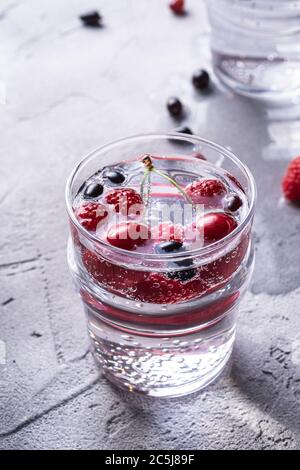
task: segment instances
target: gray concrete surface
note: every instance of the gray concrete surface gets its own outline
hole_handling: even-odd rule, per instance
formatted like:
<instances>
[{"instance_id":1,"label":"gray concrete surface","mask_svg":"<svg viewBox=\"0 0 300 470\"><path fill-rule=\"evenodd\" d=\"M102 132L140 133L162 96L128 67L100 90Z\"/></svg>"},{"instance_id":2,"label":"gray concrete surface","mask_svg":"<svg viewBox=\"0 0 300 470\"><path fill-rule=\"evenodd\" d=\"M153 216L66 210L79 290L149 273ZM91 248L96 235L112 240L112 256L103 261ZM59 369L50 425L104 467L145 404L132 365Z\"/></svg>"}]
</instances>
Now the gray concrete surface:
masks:
<instances>
[{"instance_id":1,"label":"gray concrete surface","mask_svg":"<svg viewBox=\"0 0 300 470\"><path fill-rule=\"evenodd\" d=\"M6 86L6 103L0 105L0 146L1 162L0 207L1 211L0 270L1 281L0 302L0 449L7 449L276 449L294 449L300 446L300 307L299 250L300 211L281 201L280 180L289 158L300 153L300 123L296 120L282 120L277 114L221 89L216 82L213 95L204 98L198 97L190 84L191 73L198 65L211 69L208 46L209 30L202 1L188 0L189 14L183 18L175 18L166 7L167 0L118 0L110 1L63 0L1 0L0 12L0 84ZM203 392L183 399L169 400L134 399L115 390L99 375L89 352L83 312L70 280L66 263L67 227L64 200L64 186L67 175L81 156L102 143L131 134L172 129L174 124L165 111L165 99L172 94L180 96L190 110L185 121L196 133L232 148L253 170L259 188L259 199L255 227L257 262L252 286L241 308L236 346L229 366L219 380ZM105 26L98 30L82 28L77 15L97 6L104 15Z\"/></svg>"}]
</instances>

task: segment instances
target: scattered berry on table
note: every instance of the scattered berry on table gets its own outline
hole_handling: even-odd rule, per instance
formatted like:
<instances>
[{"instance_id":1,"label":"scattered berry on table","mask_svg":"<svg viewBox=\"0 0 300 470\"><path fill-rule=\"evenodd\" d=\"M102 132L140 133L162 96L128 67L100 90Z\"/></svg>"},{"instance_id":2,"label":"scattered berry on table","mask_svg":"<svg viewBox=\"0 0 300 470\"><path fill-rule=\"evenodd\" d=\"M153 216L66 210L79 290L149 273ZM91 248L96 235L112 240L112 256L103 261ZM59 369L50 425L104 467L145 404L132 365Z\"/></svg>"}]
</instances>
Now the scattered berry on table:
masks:
<instances>
[{"instance_id":1,"label":"scattered berry on table","mask_svg":"<svg viewBox=\"0 0 300 470\"><path fill-rule=\"evenodd\" d=\"M282 181L282 187L283 193L285 197L288 201L295 202L300 202L300 155L293 160L289 164L286 172L284 177Z\"/></svg>"},{"instance_id":2,"label":"scattered berry on table","mask_svg":"<svg viewBox=\"0 0 300 470\"><path fill-rule=\"evenodd\" d=\"M98 197L102 194L104 189L102 185L99 183L92 183L88 185L84 191L84 196L90 198L94 198Z\"/></svg>"},{"instance_id":3,"label":"scattered berry on table","mask_svg":"<svg viewBox=\"0 0 300 470\"><path fill-rule=\"evenodd\" d=\"M134 189L128 188L121 188L119 189L111 190L106 194L105 199L106 203L114 206L116 212L119 213L119 212L125 215L138 215L142 213L143 209L143 202L141 197L139 193L137 193Z\"/></svg>"},{"instance_id":4,"label":"scattered berry on table","mask_svg":"<svg viewBox=\"0 0 300 470\"><path fill-rule=\"evenodd\" d=\"M214 212L202 215L198 218L197 223L197 228L203 235L205 243L212 243L222 239L232 232L237 226L237 223L233 217L227 214L220 212Z\"/></svg>"},{"instance_id":5,"label":"scattered berry on table","mask_svg":"<svg viewBox=\"0 0 300 470\"><path fill-rule=\"evenodd\" d=\"M207 89L208 89L210 83L210 79L209 75L207 71L202 69L198 69L193 75L192 78L192 82L194 86L197 90L203 91Z\"/></svg>"},{"instance_id":6,"label":"scattered berry on table","mask_svg":"<svg viewBox=\"0 0 300 470\"><path fill-rule=\"evenodd\" d=\"M233 212L237 211L242 205L243 203L241 198L236 194L230 194L226 200L225 205L225 209L230 211Z\"/></svg>"},{"instance_id":7,"label":"scattered berry on table","mask_svg":"<svg viewBox=\"0 0 300 470\"><path fill-rule=\"evenodd\" d=\"M101 25L102 18L98 11L92 11L85 14L80 15L80 18L84 25L91 27L100 27Z\"/></svg>"},{"instance_id":8,"label":"scattered berry on table","mask_svg":"<svg viewBox=\"0 0 300 470\"><path fill-rule=\"evenodd\" d=\"M150 238L150 233L148 228L146 225L133 222L124 222L110 227L107 233L107 241L113 246L127 250L131 250L138 246L145 244Z\"/></svg>"},{"instance_id":9,"label":"scattered berry on table","mask_svg":"<svg viewBox=\"0 0 300 470\"><path fill-rule=\"evenodd\" d=\"M175 129L174 128L174 132L186 134L193 135L193 133L191 129L189 127L185 126L183 127L179 127Z\"/></svg>"},{"instance_id":10,"label":"scattered berry on table","mask_svg":"<svg viewBox=\"0 0 300 470\"><path fill-rule=\"evenodd\" d=\"M170 9L177 15L183 15L185 12L185 1L183 0L172 0L169 4Z\"/></svg>"},{"instance_id":11,"label":"scattered berry on table","mask_svg":"<svg viewBox=\"0 0 300 470\"><path fill-rule=\"evenodd\" d=\"M171 116L172 115L174 117L178 117L182 114L183 108L183 106L181 102L178 98L174 97L170 97L167 102L167 108Z\"/></svg>"},{"instance_id":12,"label":"scattered berry on table","mask_svg":"<svg viewBox=\"0 0 300 470\"><path fill-rule=\"evenodd\" d=\"M90 202L88 203L84 203L75 209L75 214L78 220L83 227L91 231L96 231L98 223L104 221L108 215L107 208L103 205L99 203L94 203Z\"/></svg>"},{"instance_id":13,"label":"scattered berry on table","mask_svg":"<svg viewBox=\"0 0 300 470\"><path fill-rule=\"evenodd\" d=\"M111 182L115 184L122 184L125 180L125 176L121 171L117 170L110 170L105 173L105 177Z\"/></svg>"},{"instance_id":14,"label":"scattered berry on table","mask_svg":"<svg viewBox=\"0 0 300 470\"><path fill-rule=\"evenodd\" d=\"M194 204L207 204L210 202L208 198L212 199L218 197L218 198L224 196L226 193L226 188L222 181L215 179L200 179L202 180L197 180L192 183L185 188L186 194L190 197Z\"/></svg>"}]
</instances>

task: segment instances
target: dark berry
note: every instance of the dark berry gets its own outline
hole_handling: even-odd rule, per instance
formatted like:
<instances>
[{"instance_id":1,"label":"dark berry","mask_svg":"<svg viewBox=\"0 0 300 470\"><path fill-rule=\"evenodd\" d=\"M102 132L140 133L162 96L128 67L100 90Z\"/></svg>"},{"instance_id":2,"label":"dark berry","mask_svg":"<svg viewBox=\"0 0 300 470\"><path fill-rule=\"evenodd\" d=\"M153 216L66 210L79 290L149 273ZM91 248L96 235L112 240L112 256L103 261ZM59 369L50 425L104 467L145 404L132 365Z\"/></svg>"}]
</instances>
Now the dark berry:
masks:
<instances>
[{"instance_id":1,"label":"dark berry","mask_svg":"<svg viewBox=\"0 0 300 470\"><path fill-rule=\"evenodd\" d=\"M84 192L84 196L90 198L95 198L99 196L103 193L103 189L104 189L102 185L98 183L92 183L88 185Z\"/></svg>"},{"instance_id":2,"label":"dark berry","mask_svg":"<svg viewBox=\"0 0 300 470\"><path fill-rule=\"evenodd\" d=\"M191 129L189 127L185 126L184 127L180 127L175 129L174 131L178 133L189 134L189 135L193 135L193 133Z\"/></svg>"},{"instance_id":3,"label":"dark berry","mask_svg":"<svg viewBox=\"0 0 300 470\"><path fill-rule=\"evenodd\" d=\"M117 184L122 184L125 180L125 175L121 172L117 170L111 170L106 173L105 172L105 177L111 182Z\"/></svg>"},{"instance_id":4,"label":"dark berry","mask_svg":"<svg viewBox=\"0 0 300 470\"><path fill-rule=\"evenodd\" d=\"M80 18L85 25L91 27L100 27L102 18L98 11L93 11L82 15L80 15Z\"/></svg>"},{"instance_id":5,"label":"dark berry","mask_svg":"<svg viewBox=\"0 0 300 470\"><path fill-rule=\"evenodd\" d=\"M180 281L183 282L190 280L197 274L197 270L194 268L190 268L192 269L188 269L180 271L172 271L167 273L167 276L171 279L175 279Z\"/></svg>"},{"instance_id":6,"label":"dark berry","mask_svg":"<svg viewBox=\"0 0 300 470\"><path fill-rule=\"evenodd\" d=\"M242 205L243 203L241 198L236 194L231 194L227 199L225 205L225 209L233 212L237 211Z\"/></svg>"},{"instance_id":7,"label":"dark berry","mask_svg":"<svg viewBox=\"0 0 300 470\"><path fill-rule=\"evenodd\" d=\"M177 266L182 267L189 267L193 265L193 262L191 258L185 258L185 259L178 261L177 260L174 264Z\"/></svg>"},{"instance_id":8,"label":"dark berry","mask_svg":"<svg viewBox=\"0 0 300 470\"><path fill-rule=\"evenodd\" d=\"M156 246L156 250L158 253L162 253L164 252L166 253L178 250L182 247L182 243L174 240L172 241L167 241L160 244Z\"/></svg>"},{"instance_id":9,"label":"dark berry","mask_svg":"<svg viewBox=\"0 0 300 470\"><path fill-rule=\"evenodd\" d=\"M174 117L179 117L182 113L182 111L183 107L181 102L178 98L174 97L170 97L167 102L167 108L170 114Z\"/></svg>"},{"instance_id":10,"label":"dark berry","mask_svg":"<svg viewBox=\"0 0 300 470\"><path fill-rule=\"evenodd\" d=\"M210 79L209 74L204 70L200 69L196 71L193 76L192 79L193 84L197 89L202 91L207 89L209 85Z\"/></svg>"}]
</instances>

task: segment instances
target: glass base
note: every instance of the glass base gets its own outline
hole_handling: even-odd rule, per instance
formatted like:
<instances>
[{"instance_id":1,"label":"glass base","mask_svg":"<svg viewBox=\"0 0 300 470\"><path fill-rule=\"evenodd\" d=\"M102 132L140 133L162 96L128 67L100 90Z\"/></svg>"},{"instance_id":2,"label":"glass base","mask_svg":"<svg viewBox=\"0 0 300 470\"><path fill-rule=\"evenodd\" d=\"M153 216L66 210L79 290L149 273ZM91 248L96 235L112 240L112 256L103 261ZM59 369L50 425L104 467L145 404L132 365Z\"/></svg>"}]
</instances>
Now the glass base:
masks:
<instances>
[{"instance_id":1,"label":"glass base","mask_svg":"<svg viewBox=\"0 0 300 470\"><path fill-rule=\"evenodd\" d=\"M106 377L117 386L128 391L159 397L174 397L191 393L201 389L205 387L217 378L229 359L233 346L235 334L235 319L236 307L216 323L201 330L191 332L187 331L183 333L169 332L164 336L157 336L149 335L144 332L125 332L102 321L99 315L89 307L85 306L88 319L88 328L91 340L94 358Z\"/></svg>"}]
</instances>

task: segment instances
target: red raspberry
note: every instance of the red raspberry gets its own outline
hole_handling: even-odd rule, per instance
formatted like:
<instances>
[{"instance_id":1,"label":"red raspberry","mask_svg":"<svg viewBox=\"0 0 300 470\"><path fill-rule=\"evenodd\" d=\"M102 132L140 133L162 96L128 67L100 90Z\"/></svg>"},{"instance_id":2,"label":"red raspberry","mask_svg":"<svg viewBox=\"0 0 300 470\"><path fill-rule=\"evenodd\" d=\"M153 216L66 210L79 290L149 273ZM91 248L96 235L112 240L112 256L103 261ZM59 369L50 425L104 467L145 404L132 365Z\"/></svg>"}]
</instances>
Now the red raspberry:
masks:
<instances>
[{"instance_id":1,"label":"red raspberry","mask_svg":"<svg viewBox=\"0 0 300 470\"><path fill-rule=\"evenodd\" d=\"M181 300L181 293L182 287L181 283L177 280L173 280L166 278L163 274L157 273L151 273L148 277L137 284L134 291L132 295L137 300L144 302L164 304L168 303L175 303Z\"/></svg>"},{"instance_id":2,"label":"red raspberry","mask_svg":"<svg viewBox=\"0 0 300 470\"><path fill-rule=\"evenodd\" d=\"M133 222L123 222L116 225L111 226L107 234L107 240L111 245L127 250L131 250L138 246L145 244L151 237L150 231L146 225Z\"/></svg>"},{"instance_id":3,"label":"red raspberry","mask_svg":"<svg viewBox=\"0 0 300 470\"><path fill-rule=\"evenodd\" d=\"M200 232L204 234L204 241L208 243L212 243L220 240L225 237L230 233L237 227L237 223L233 217L228 214L219 212L213 213L208 213L198 218L197 223L197 227Z\"/></svg>"},{"instance_id":4,"label":"red raspberry","mask_svg":"<svg viewBox=\"0 0 300 470\"><path fill-rule=\"evenodd\" d=\"M91 231L95 231L99 222L103 221L108 216L108 212L105 206L99 203L94 203L90 202L88 203L84 203L75 209L75 214L78 220L82 226Z\"/></svg>"},{"instance_id":5,"label":"red raspberry","mask_svg":"<svg viewBox=\"0 0 300 470\"><path fill-rule=\"evenodd\" d=\"M114 205L116 213L120 212L125 215L131 214L134 215L138 215L142 213L143 209L143 202L141 197L134 189L126 188L119 188L121 189L112 190L106 194L105 200L109 204Z\"/></svg>"},{"instance_id":6,"label":"red raspberry","mask_svg":"<svg viewBox=\"0 0 300 470\"><path fill-rule=\"evenodd\" d=\"M172 0L169 5L170 9L176 14L179 15L183 15L184 13L184 0Z\"/></svg>"},{"instance_id":7,"label":"red raspberry","mask_svg":"<svg viewBox=\"0 0 300 470\"><path fill-rule=\"evenodd\" d=\"M289 164L285 175L282 182L282 188L284 195L286 199L292 202L300 202L300 156L298 156Z\"/></svg>"},{"instance_id":8,"label":"red raspberry","mask_svg":"<svg viewBox=\"0 0 300 470\"><path fill-rule=\"evenodd\" d=\"M184 230L183 226L179 224L175 225L169 222L163 222L158 225L158 226L153 228L152 234L152 238L158 241L158 242L163 241L172 241L183 242L184 238Z\"/></svg>"},{"instance_id":9,"label":"red raspberry","mask_svg":"<svg viewBox=\"0 0 300 470\"><path fill-rule=\"evenodd\" d=\"M185 191L192 200L193 204L200 204L211 205L212 202L216 203L216 200L225 195L227 190L224 184L220 180L214 179L203 179L195 181L186 187Z\"/></svg>"},{"instance_id":10,"label":"red raspberry","mask_svg":"<svg viewBox=\"0 0 300 470\"><path fill-rule=\"evenodd\" d=\"M124 291L138 282L144 279L145 273L143 272L125 268L111 263L92 252L86 249L83 254L82 261L89 274L99 283L119 291Z\"/></svg>"}]
</instances>

